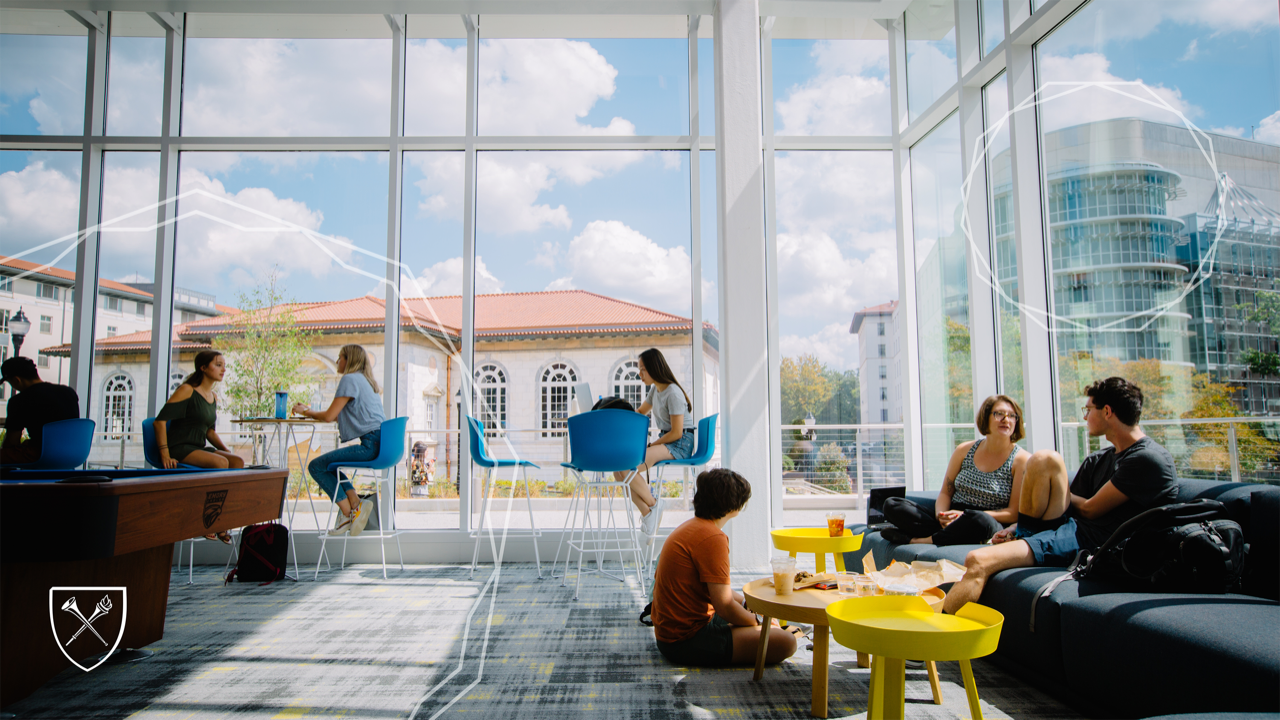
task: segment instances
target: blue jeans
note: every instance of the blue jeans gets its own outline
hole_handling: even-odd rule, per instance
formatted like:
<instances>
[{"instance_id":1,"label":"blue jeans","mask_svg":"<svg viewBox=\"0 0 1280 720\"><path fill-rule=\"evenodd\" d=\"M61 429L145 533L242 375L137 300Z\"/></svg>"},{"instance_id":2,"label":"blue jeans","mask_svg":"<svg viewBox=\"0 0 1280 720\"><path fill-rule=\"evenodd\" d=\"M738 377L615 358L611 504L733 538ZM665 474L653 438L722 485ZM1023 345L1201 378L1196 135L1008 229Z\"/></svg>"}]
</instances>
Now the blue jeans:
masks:
<instances>
[{"instance_id":1,"label":"blue jeans","mask_svg":"<svg viewBox=\"0 0 1280 720\"><path fill-rule=\"evenodd\" d=\"M346 492L354 490L353 485L343 476L340 480L338 472L328 470L329 464L346 462L363 462L373 460L378 456L380 447L380 429L375 429L359 438L359 444L342 447L314 458L308 465L309 474L335 503L346 498ZM341 492L335 495L335 489Z\"/></svg>"}]
</instances>

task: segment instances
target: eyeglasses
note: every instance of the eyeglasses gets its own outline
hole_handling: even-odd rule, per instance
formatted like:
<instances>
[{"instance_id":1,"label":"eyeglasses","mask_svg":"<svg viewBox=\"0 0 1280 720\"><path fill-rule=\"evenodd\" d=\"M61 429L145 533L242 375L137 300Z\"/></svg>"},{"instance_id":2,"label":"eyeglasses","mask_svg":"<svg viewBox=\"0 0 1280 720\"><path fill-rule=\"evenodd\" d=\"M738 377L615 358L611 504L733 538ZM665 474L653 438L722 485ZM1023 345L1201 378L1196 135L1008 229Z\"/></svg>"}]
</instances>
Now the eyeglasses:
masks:
<instances>
[{"instance_id":1,"label":"eyeglasses","mask_svg":"<svg viewBox=\"0 0 1280 720\"><path fill-rule=\"evenodd\" d=\"M1090 406L1083 406L1082 408L1083 418L1087 420L1089 413L1093 410L1098 409L1098 408Z\"/></svg>"},{"instance_id":2,"label":"eyeglasses","mask_svg":"<svg viewBox=\"0 0 1280 720\"><path fill-rule=\"evenodd\" d=\"M1014 421L1018 421L1018 415L1012 412L1000 411L998 410L991 413L992 417L998 420L1008 419Z\"/></svg>"}]
</instances>

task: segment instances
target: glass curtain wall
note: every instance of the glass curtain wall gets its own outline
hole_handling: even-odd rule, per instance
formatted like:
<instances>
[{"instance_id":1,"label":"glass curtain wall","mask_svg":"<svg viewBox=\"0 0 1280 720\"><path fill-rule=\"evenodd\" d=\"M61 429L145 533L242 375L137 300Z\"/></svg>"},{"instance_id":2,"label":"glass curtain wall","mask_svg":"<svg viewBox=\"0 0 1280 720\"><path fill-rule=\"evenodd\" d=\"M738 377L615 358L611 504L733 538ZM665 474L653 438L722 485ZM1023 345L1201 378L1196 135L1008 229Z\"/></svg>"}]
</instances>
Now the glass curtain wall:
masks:
<instances>
[{"instance_id":1,"label":"glass curtain wall","mask_svg":"<svg viewBox=\"0 0 1280 720\"><path fill-rule=\"evenodd\" d=\"M1093 0L1037 45L1043 180L1046 187L1055 335L1065 447L1070 464L1097 445L1086 438L1078 418L1083 386L1114 374L1136 382L1145 392L1144 429L1174 453L1182 476L1275 479L1276 423L1232 423L1212 420L1280 411L1280 380L1260 369L1277 354L1276 325L1267 311L1280 297L1276 283L1280 162L1276 83L1241 68L1277 67L1279 23L1274 2L1240 2L1230 14L1208 13L1200 3Z\"/></svg>"},{"instance_id":2,"label":"glass curtain wall","mask_svg":"<svg viewBox=\"0 0 1280 720\"><path fill-rule=\"evenodd\" d=\"M1021 331L1021 315L1018 290L1017 247L1014 228L1010 150L1007 76L1002 73L983 89L984 115L986 131L986 153L989 230L993 264L991 269L997 290L997 337L999 352L999 387L1001 392L1024 402L1025 394ZM1024 417L1024 425L1029 428L1030 420Z\"/></svg>"},{"instance_id":3,"label":"glass curtain wall","mask_svg":"<svg viewBox=\"0 0 1280 720\"><path fill-rule=\"evenodd\" d=\"M905 29L907 61L907 103L909 118L912 122L957 83L957 75L954 3L943 0L914 0L905 13Z\"/></svg>"},{"instance_id":4,"label":"glass curtain wall","mask_svg":"<svg viewBox=\"0 0 1280 720\"><path fill-rule=\"evenodd\" d=\"M974 437L967 252L965 235L959 223L961 211L961 175L959 118L953 114L911 149L912 209L916 264L917 312L924 455L925 459L924 480L926 489L939 488L954 445Z\"/></svg>"}]
</instances>

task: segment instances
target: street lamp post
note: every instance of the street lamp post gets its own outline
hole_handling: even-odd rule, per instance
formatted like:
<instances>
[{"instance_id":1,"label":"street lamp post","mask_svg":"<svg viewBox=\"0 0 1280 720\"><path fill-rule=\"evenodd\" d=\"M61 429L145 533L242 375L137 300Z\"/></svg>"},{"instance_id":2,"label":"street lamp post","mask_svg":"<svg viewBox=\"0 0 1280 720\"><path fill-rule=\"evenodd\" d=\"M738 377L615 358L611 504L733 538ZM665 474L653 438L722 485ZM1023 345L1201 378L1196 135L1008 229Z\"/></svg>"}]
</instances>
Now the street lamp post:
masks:
<instances>
[{"instance_id":1,"label":"street lamp post","mask_svg":"<svg viewBox=\"0 0 1280 720\"><path fill-rule=\"evenodd\" d=\"M9 329L14 350L15 357L18 356L26 334L30 331L31 325L20 307L16 315L12 316L9 321Z\"/></svg>"}]
</instances>

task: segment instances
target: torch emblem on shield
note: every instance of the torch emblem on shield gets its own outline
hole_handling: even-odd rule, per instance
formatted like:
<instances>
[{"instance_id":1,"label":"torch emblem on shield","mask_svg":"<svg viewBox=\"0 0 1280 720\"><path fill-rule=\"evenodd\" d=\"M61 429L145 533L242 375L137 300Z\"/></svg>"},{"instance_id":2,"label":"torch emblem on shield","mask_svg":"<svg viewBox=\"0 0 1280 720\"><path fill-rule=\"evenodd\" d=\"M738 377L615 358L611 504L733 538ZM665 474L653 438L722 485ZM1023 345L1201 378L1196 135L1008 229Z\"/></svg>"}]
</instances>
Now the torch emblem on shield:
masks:
<instances>
[{"instance_id":1,"label":"torch emblem on shield","mask_svg":"<svg viewBox=\"0 0 1280 720\"><path fill-rule=\"evenodd\" d=\"M127 587L52 587L49 592L50 620L54 638L61 652L73 664L86 672L91 671L107 659L117 648L122 638L127 614Z\"/></svg>"}]
</instances>

